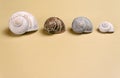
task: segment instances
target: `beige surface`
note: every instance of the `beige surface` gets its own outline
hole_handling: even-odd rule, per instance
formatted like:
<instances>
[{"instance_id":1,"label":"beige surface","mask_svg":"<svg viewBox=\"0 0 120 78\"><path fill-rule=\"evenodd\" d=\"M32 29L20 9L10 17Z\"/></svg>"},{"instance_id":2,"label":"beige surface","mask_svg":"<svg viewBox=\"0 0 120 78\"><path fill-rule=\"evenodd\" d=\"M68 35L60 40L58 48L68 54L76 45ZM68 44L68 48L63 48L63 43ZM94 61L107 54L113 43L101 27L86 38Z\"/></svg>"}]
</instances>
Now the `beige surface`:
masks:
<instances>
[{"instance_id":1,"label":"beige surface","mask_svg":"<svg viewBox=\"0 0 120 78\"><path fill-rule=\"evenodd\" d=\"M119 10L120 4L120 0L0 0L0 78L120 78L120 8ZM29 12L33 14L36 18L38 21L40 29L37 32L26 34L22 36L14 36L8 29L8 24L9 18L12 14L13 13L20 10L24 10ZM94 27L93 33L89 34L78 35L74 34L70 31L71 23L74 18L79 16L85 16L89 18L93 23ZM52 35L48 35L43 32L43 26L46 19L52 16L56 16L62 19L66 25L66 32L61 34ZM115 27L115 33L111 34L105 34L99 33L96 29L98 26L98 24L105 20L110 21Z\"/></svg>"}]
</instances>

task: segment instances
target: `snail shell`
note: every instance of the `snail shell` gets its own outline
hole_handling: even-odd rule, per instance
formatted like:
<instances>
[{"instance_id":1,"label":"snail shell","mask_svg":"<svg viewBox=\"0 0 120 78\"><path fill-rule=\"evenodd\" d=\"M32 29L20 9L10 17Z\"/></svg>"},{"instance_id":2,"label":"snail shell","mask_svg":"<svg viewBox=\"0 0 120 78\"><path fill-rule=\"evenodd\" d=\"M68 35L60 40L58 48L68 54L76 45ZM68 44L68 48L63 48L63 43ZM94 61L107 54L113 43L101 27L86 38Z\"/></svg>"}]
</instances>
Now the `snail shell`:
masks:
<instances>
[{"instance_id":1,"label":"snail shell","mask_svg":"<svg viewBox=\"0 0 120 78\"><path fill-rule=\"evenodd\" d=\"M21 12L17 12L12 15L9 21L9 28L11 31L12 32L15 34L20 35L20 34L24 34L26 32L34 31L38 30L38 26L37 22L34 17L34 15L33 17L30 13L23 11L19 11Z\"/></svg>"},{"instance_id":2,"label":"snail shell","mask_svg":"<svg viewBox=\"0 0 120 78\"><path fill-rule=\"evenodd\" d=\"M106 22L102 22L99 26L99 28L98 28L100 32L114 32L114 28L112 24L110 22L104 21Z\"/></svg>"},{"instance_id":3,"label":"snail shell","mask_svg":"<svg viewBox=\"0 0 120 78\"><path fill-rule=\"evenodd\" d=\"M88 33L92 32L93 26L91 22L88 18L84 17L78 17L74 19L72 23L72 30L76 33Z\"/></svg>"},{"instance_id":4,"label":"snail shell","mask_svg":"<svg viewBox=\"0 0 120 78\"><path fill-rule=\"evenodd\" d=\"M44 25L44 30L48 32L50 34L56 34L61 33L65 31L65 25L61 19L57 17L51 17L47 19Z\"/></svg>"}]
</instances>

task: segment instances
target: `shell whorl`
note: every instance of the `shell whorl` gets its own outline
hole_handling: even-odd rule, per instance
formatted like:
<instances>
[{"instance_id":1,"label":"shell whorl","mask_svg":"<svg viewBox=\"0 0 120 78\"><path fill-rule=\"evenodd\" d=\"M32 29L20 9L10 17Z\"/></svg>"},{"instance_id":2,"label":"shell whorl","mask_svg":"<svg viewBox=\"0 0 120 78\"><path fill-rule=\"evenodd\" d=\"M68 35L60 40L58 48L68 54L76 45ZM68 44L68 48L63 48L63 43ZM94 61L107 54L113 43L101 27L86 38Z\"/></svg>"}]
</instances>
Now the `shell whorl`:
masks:
<instances>
[{"instance_id":1,"label":"shell whorl","mask_svg":"<svg viewBox=\"0 0 120 78\"><path fill-rule=\"evenodd\" d=\"M88 18L84 17L78 17L74 19L72 23L72 28L75 33L82 33L87 32L85 33L92 32L93 27L91 22Z\"/></svg>"},{"instance_id":2,"label":"shell whorl","mask_svg":"<svg viewBox=\"0 0 120 78\"><path fill-rule=\"evenodd\" d=\"M12 15L9 22L9 29L15 34L19 34L17 35L21 34L24 34L26 32L36 30L38 29L37 24L35 19L30 13L22 11L18 12L17 12ZM36 27L37 28L34 27L35 25ZM35 29L32 28L33 26L34 28Z\"/></svg>"},{"instance_id":3,"label":"shell whorl","mask_svg":"<svg viewBox=\"0 0 120 78\"><path fill-rule=\"evenodd\" d=\"M102 22L99 26L99 31L102 32L114 32L114 30L113 26L110 22L104 21L106 22Z\"/></svg>"},{"instance_id":4,"label":"shell whorl","mask_svg":"<svg viewBox=\"0 0 120 78\"><path fill-rule=\"evenodd\" d=\"M44 30L48 32L50 34L56 34L61 33L65 31L65 25L61 19L57 17L51 17L47 19L44 25Z\"/></svg>"}]
</instances>

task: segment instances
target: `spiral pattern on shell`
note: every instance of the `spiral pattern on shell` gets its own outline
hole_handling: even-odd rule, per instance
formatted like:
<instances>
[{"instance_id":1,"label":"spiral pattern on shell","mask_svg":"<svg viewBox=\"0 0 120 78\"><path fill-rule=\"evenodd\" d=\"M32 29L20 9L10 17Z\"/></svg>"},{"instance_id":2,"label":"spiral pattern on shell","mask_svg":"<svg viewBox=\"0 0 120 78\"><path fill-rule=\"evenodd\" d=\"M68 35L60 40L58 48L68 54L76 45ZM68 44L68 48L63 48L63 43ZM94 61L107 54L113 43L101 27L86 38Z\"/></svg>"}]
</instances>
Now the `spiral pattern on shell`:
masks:
<instances>
[{"instance_id":1,"label":"spiral pattern on shell","mask_svg":"<svg viewBox=\"0 0 120 78\"><path fill-rule=\"evenodd\" d=\"M56 34L61 33L65 31L65 25L61 19L57 17L51 17L47 19L44 25L44 30L48 32L50 34Z\"/></svg>"},{"instance_id":2,"label":"spiral pattern on shell","mask_svg":"<svg viewBox=\"0 0 120 78\"><path fill-rule=\"evenodd\" d=\"M26 32L33 31L38 29L37 23L35 19L30 13L22 11L18 12L17 12L12 15L9 22L9 29L15 34L19 34L17 35L21 34L24 34Z\"/></svg>"},{"instance_id":3,"label":"spiral pattern on shell","mask_svg":"<svg viewBox=\"0 0 120 78\"><path fill-rule=\"evenodd\" d=\"M113 26L110 22L104 21L106 22L102 22L99 26L99 31L102 32L114 32L114 30Z\"/></svg>"},{"instance_id":4,"label":"spiral pattern on shell","mask_svg":"<svg viewBox=\"0 0 120 78\"><path fill-rule=\"evenodd\" d=\"M72 30L76 33L85 33L83 32L87 33L92 32L93 26L91 22L88 18L84 17L78 17L74 19L72 23Z\"/></svg>"}]
</instances>

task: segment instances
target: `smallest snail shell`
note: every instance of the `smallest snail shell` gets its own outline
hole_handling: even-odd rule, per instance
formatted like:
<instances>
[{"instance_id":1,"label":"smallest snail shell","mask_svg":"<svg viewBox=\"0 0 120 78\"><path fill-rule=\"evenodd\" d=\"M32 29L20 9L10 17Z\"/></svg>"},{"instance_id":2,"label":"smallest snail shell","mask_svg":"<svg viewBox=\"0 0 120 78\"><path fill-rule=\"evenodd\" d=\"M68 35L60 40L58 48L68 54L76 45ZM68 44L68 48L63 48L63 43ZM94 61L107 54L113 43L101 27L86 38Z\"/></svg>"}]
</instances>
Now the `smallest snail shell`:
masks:
<instances>
[{"instance_id":1,"label":"smallest snail shell","mask_svg":"<svg viewBox=\"0 0 120 78\"><path fill-rule=\"evenodd\" d=\"M78 17L74 19L72 23L72 30L76 33L88 33L92 32L93 26L91 22L88 18L84 17Z\"/></svg>"},{"instance_id":2,"label":"smallest snail shell","mask_svg":"<svg viewBox=\"0 0 120 78\"><path fill-rule=\"evenodd\" d=\"M107 33L112 32L110 33L114 32L114 28L112 24L110 22L104 21L106 22L102 22L99 26L99 28L98 28L100 32L104 32L102 33L109 32Z\"/></svg>"},{"instance_id":3,"label":"smallest snail shell","mask_svg":"<svg viewBox=\"0 0 120 78\"><path fill-rule=\"evenodd\" d=\"M10 17L9 24L9 28L11 31L12 32L17 35L19 35L23 34L27 32L39 30L37 29L39 28L37 22L34 17L34 16L27 12L23 11L20 11L15 13Z\"/></svg>"}]
</instances>

